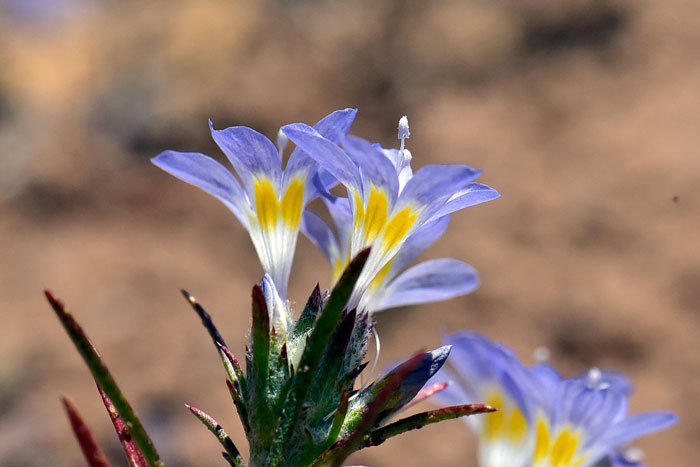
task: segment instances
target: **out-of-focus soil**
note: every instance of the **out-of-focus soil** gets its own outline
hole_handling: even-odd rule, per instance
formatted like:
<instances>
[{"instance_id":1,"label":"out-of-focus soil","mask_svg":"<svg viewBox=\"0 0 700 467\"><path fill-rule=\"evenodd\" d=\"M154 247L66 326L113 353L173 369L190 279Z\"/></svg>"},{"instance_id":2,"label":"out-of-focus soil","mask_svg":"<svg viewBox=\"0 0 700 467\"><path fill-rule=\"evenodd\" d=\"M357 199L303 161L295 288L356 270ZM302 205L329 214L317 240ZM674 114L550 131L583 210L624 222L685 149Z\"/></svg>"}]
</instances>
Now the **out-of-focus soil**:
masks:
<instances>
[{"instance_id":1,"label":"out-of-focus soil","mask_svg":"<svg viewBox=\"0 0 700 467\"><path fill-rule=\"evenodd\" d=\"M541 344L550 348L553 362L568 376L594 365L624 370L636 383L631 412L670 408L681 416L678 426L639 441L651 466L692 466L700 456L700 415L693 401L700 392L700 156L700 3L691 1L641 2L594 1L270 2L200 1L121 2L0 0L0 213L0 464L6 466L83 464L59 403L60 394L71 395L116 462L124 462L89 374L41 295L48 287L68 304L101 351L169 465L223 465L217 441L182 407L188 402L215 415L241 447L246 445L225 388L224 375L210 341L177 289L185 286L207 307L235 352L243 353L249 320L249 290L262 273L245 231L220 203L149 165L148 158L167 148L220 155L209 138L207 117L218 127L246 124L274 137L279 126L296 120L311 123L337 107L359 107L354 133L394 146L397 119L405 113L410 117L414 168L430 163L465 163L485 169L481 180L499 189L502 199L455 214L448 231L426 256L448 256L467 261L479 270L482 284L474 294L445 302L384 312L377 317L382 343L380 366L439 343L440 333L472 328L515 348L526 362ZM473 437L459 420L408 434L353 456L353 462L378 466L475 465ZM317 281L328 287L327 265L306 239L301 238L291 281L291 298L300 304Z\"/></svg>"}]
</instances>

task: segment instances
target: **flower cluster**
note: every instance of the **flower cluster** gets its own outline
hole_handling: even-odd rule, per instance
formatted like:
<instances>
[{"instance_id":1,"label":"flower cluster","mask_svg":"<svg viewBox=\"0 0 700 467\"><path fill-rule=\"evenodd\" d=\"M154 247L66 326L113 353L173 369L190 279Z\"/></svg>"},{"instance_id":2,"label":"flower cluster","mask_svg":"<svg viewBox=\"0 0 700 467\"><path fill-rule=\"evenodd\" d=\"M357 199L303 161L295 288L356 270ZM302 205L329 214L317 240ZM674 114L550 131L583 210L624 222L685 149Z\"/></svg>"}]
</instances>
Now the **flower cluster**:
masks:
<instances>
[{"instance_id":1,"label":"flower cluster","mask_svg":"<svg viewBox=\"0 0 700 467\"><path fill-rule=\"evenodd\" d=\"M405 143L410 134L406 116L399 121L400 149L388 149L347 134L357 112L353 108L335 111L312 126L300 123L283 126L278 133L277 144L247 126L215 130L210 122L211 135L231 163L238 177L212 158L202 154L165 151L152 160L155 165L218 198L232 211L249 233L264 270L263 280L253 290L253 323L245 360L245 372L223 341L208 315L190 294L184 293L202 320L220 352L229 377L229 387L249 440L251 465L336 465L354 450L383 442L389 437L442 420L496 410L482 403L448 407L389 423L389 419L411 403L428 380L438 371L451 351L449 346L418 354L371 383L354 384L364 368L368 340L374 330L371 313L392 307L446 299L472 291L479 283L474 269L458 260L442 258L406 267L445 232L451 212L498 197L496 190L474 182L481 172L465 165L427 165L414 173L410 164L412 156ZM315 290L296 320L286 293L299 230L323 251L332 266L331 293ZM195 408L189 409L217 434L234 466L243 463L230 442L224 439L212 418ZM318 196L324 203L335 229L306 207ZM296 145L282 170L286 149L290 141ZM337 184L345 186L346 196L331 194Z\"/></svg>"},{"instance_id":2,"label":"flower cluster","mask_svg":"<svg viewBox=\"0 0 700 467\"><path fill-rule=\"evenodd\" d=\"M639 465L632 459L627 459L621 449L627 442L646 434L666 428L676 422L676 416L668 412L651 412L633 415L627 415L627 401L633 387L624 375L595 368L574 378L563 378L552 366L542 363L529 368L523 365L510 350L475 333L464 332L448 337L445 342L452 345L452 352L447 364L434 376L433 381L448 381L448 386L434 397L442 402L463 403L477 400L498 407L500 411L478 418L471 418L466 421L477 435L479 444L479 466L484 467L575 467Z\"/></svg>"},{"instance_id":3,"label":"flower cluster","mask_svg":"<svg viewBox=\"0 0 700 467\"><path fill-rule=\"evenodd\" d=\"M482 171L463 165L428 165L413 173L410 163L413 156L404 144L410 133L406 116L399 121L400 149L388 149L347 134L356 114L355 109L344 109L332 113L313 126L297 122L280 128L277 147L266 137L248 127L233 127L222 130L211 129L213 138L232 164L244 186L222 165L204 154L166 151L153 159L154 164L181 179L201 188L219 199L231 210L249 232L263 267L284 301L297 237L300 229L320 248L332 265L332 282L336 282L352 258L365 248L372 247L370 257L347 305L372 312L403 305L422 303L444 299L470 292L478 285L476 272L468 264L452 259L433 259L405 269L413 260L442 235L452 212L499 197L498 193L490 187L475 182ZM305 207L320 194L336 226L336 232L319 216ZM288 139L297 144L283 171L281 165ZM334 196L328 190L339 182L346 187L347 197Z\"/></svg>"}]
</instances>

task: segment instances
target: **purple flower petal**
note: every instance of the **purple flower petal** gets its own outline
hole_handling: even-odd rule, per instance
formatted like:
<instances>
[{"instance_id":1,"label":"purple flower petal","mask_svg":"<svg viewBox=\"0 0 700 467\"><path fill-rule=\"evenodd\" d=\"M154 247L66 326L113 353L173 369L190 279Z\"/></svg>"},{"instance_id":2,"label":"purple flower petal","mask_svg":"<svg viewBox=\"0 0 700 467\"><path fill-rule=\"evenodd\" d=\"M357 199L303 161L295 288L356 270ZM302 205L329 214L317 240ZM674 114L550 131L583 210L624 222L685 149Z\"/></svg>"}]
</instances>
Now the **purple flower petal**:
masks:
<instances>
[{"instance_id":1,"label":"purple flower petal","mask_svg":"<svg viewBox=\"0 0 700 467\"><path fill-rule=\"evenodd\" d=\"M610 427L601 437L598 442L601 445L607 446L610 448L622 445L632 440L645 435L651 433L665 429L673 425L678 421L678 417L674 413L663 411L657 412L649 412L633 415L628 417L624 420Z\"/></svg>"},{"instance_id":2,"label":"purple flower petal","mask_svg":"<svg viewBox=\"0 0 700 467\"><path fill-rule=\"evenodd\" d=\"M373 310L377 311L395 307L443 300L467 293L475 289L478 285L478 277L476 271L470 266L460 261L445 258L431 260L418 264L406 270L387 286L384 297Z\"/></svg>"},{"instance_id":3,"label":"purple flower petal","mask_svg":"<svg viewBox=\"0 0 700 467\"><path fill-rule=\"evenodd\" d=\"M210 125L212 137L230 161L241 179L248 193L253 193L253 177L265 176L277 186L281 183L281 163L277 149L269 139L260 133L248 127L239 126L218 130L214 129L211 120Z\"/></svg>"},{"instance_id":4,"label":"purple flower petal","mask_svg":"<svg viewBox=\"0 0 700 467\"><path fill-rule=\"evenodd\" d=\"M349 108L338 110L333 112L322 119L314 125L314 129L325 138L335 143L340 143L347 133L353 123L357 113L357 109Z\"/></svg>"},{"instance_id":5,"label":"purple flower petal","mask_svg":"<svg viewBox=\"0 0 700 467\"><path fill-rule=\"evenodd\" d=\"M347 108L342 110L338 110L333 112L322 119L314 125L314 129L323 137L334 143L339 143L343 138L352 124L357 113L356 109ZM295 176L300 172L309 172L311 168L315 165L315 161L300 149L296 147L290 156L283 175L284 180L283 183L286 184L290 178ZM306 188L307 193L305 197L307 201L315 197L318 191L325 192L332 183L328 178L331 175L323 169L320 176L321 190L313 183L307 183Z\"/></svg>"},{"instance_id":6,"label":"purple flower petal","mask_svg":"<svg viewBox=\"0 0 700 467\"><path fill-rule=\"evenodd\" d=\"M446 204L439 209L433 216L437 218L468 207L498 198L501 194L487 185L475 183L470 183L467 187L453 195Z\"/></svg>"},{"instance_id":7,"label":"purple flower petal","mask_svg":"<svg viewBox=\"0 0 700 467\"><path fill-rule=\"evenodd\" d=\"M392 207L398 195L399 187L398 177L395 166L392 163L381 151L378 147L366 141L359 138L354 138L352 143L345 147L346 152L362 171L363 189L365 193L369 193L370 185L383 188Z\"/></svg>"},{"instance_id":8,"label":"purple flower petal","mask_svg":"<svg viewBox=\"0 0 700 467\"><path fill-rule=\"evenodd\" d=\"M337 229L340 241L340 245L347 245L352 234L353 218L352 209L348 199L343 197L335 197L330 195L322 198Z\"/></svg>"},{"instance_id":9,"label":"purple flower petal","mask_svg":"<svg viewBox=\"0 0 700 467\"><path fill-rule=\"evenodd\" d=\"M448 367L454 370L447 375L452 377L453 385L459 385L459 389L468 397L457 401L448 401L452 403L468 403L483 402L490 392L496 387L500 387L508 397L512 399L523 412L526 417L531 417L533 410L530 398L523 389L533 387L536 382L510 349L505 348L499 344L494 343L482 335L472 332L461 332L444 339L444 343L452 345L452 355L448 363ZM446 369L442 369L430 382L437 382L444 379L441 374ZM457 396L460 392L453 387L447 396ZM436 396L439 400L443 391Z\"/></svg>"},{"instance_id":10,"label":"purple flower petal","mask_svg":"<svg viewBox=\"0 0 700 467\"><path fill-rule=\"evenodd\" d=\"M245 207L249 203L238 182L228 169L214 159L199 153L185 153L168 150L151 159L152 163L167 172L184 181L200 188L223 202L234 214L245 228L248 229L248 217L245 213Z\"/></svg>"},{"instance_id":11,"label":"purple flower petal","mask_svg":"<svg viewBox=\"0 0 700 467\"><path fill-rule=\"evenodd\" d=\"M301 229L304 234L319 248L332 264L339 250L335 234L329 225L325 221L315 214L309 211L305 211L302 218Z\"/></svg>"},{"instance_id":12,"label":"purple flower petal","mask_svg":"<svg viewBox=\"0 0 700 467\"><path fill-rule=\"evenodd\" d=\"M449 216L444 216L431 221L420 227L406 239L402 247L392 261L392 271L401 271L422 253L439 238L443 235L449 223Z\"/></svg>"},{"instance_id":13,"label":"purple flower petal","mask_svg":"<svg viewBox=\"0 0 700 467\"><path fill-rule=\"evenodd\" d=\"M283 127L281 129L286 136L300 148L316 161L320 167L326 170L342 183L351 188L361 192L361 183L358 171L355 164L342 149L332 142L322 136L317 130L303 123L294 123Z\"/></svg>"},{"instance_id":14,"label":"purple flower petal","mask_svg":"<svg viewBox=\"0 0 700 467\"><path fill-rule=\"evenodd\" d=\"M439 209L455 194L463 190L480 175L481 171L462 165L428 165L418 170L406 184L401 194L400 203L413 203L424 207L420 217L427 219L434 216Z\"/></svg>"}]
</instances>

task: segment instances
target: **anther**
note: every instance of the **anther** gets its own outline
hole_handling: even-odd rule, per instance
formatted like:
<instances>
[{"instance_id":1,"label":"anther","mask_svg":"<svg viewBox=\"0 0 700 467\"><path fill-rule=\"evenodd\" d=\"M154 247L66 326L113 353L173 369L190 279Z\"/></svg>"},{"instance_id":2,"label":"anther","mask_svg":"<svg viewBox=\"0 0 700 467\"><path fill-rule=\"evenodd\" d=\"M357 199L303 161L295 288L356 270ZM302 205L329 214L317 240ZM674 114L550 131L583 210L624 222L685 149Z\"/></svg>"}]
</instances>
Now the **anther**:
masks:
<instances>
[{"instance_id":1,"label":"anther","mask_svg":"<svg viewBox=\"0 0 700 467\"><path fill-rule=\"evenodd\" d=\"M410 132L408 120L407 116L402 116L399 121L398 128L398 137L402 142L403 147L403 140L410 138Z\"/></svg>"}]
</instances>

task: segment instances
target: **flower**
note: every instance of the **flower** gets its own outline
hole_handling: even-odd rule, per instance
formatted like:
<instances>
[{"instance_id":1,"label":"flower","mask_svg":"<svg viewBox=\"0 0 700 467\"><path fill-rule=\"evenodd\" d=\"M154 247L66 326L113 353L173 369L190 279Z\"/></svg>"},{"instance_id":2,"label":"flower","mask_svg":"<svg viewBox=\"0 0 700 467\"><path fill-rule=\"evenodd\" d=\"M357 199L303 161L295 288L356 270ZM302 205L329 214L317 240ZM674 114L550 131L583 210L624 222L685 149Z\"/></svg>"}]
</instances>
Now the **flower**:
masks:
<instances>
[{"instance_id":1,"label":"flower","mask_svg":"<svg viewBox=\"0 0 700 467\"><path fill-rule=\"evenodd\" d=\"M518 361L513 352L475 333L461 332L446 339L446 343L452 345L452 355L448 361L449 369L443 368L428 384L449 379L448 389L434 396L443 402L456 403L484 402L500 409L496 413L468 419L479 440L479 466L484 467L579 467L636 465L633 460L625 458L619 448L635 438L669 427L678 420L671 412L649 412L629 416L627 412L627 403L631 390L630 382L622 374L595 369L573 378L562 378L553 367L543 364L528 368Z\"/></svg>"},{"instance_id":2,"label":"flower","mask_svg":"<svg viewBox=\"0 0 700 467\"><path fill-rule=\"evenodd\" d=\"M175 176L202 189L217 198L229 208L249 233L264 270L271 278L280 296L286 298L287 286L303 210L307 203L317 195L316 185L308 182L317 171L316 163L299 149L293 150L283 172L281 162L286 140L281 137L277 148L267 137L248 127L238 126L216 131L210 121L211 134L234 168L242 183L243 187L229 170L213 159L202 154L165 151L151 160L155 165ZM344 109L332 113L321 120L312 128L330 141L339 141L350 128L356 113L356 109Z\"/></svg>"},{"instance_id":3,"label":"flower","mask_svg":"<svg viewBox=\"0 0 700 467\"><path fill-rule=\"evenodd\" d=\"M323 170L316 180L337 230L337 234L318 216L308 211L304 214L302 230L320 248L331 263L333 280L337 280L350 259L364 248L372 246L371 254L350 299L349 305L375 311L396 306L434 301L469 292L478 284L476 273L470 266L454 259L439 259L424 262L398 274L443 233L449 220L449 214L459 209L496 198L500 195L490 187L473 182L482 172L465 165L428 165L413 173L410 165L411 153L405 147L405 140L410 135L407 120L404 116L399 123L400 149L386 149L357 137L347 136L341 140L342 147L326 138L315 129L303 124L286 125L280 130L292 141L318 163ZM324 190L337 180L347 188L348 197L334 197Z\"/></svg>"}]
</instances>

